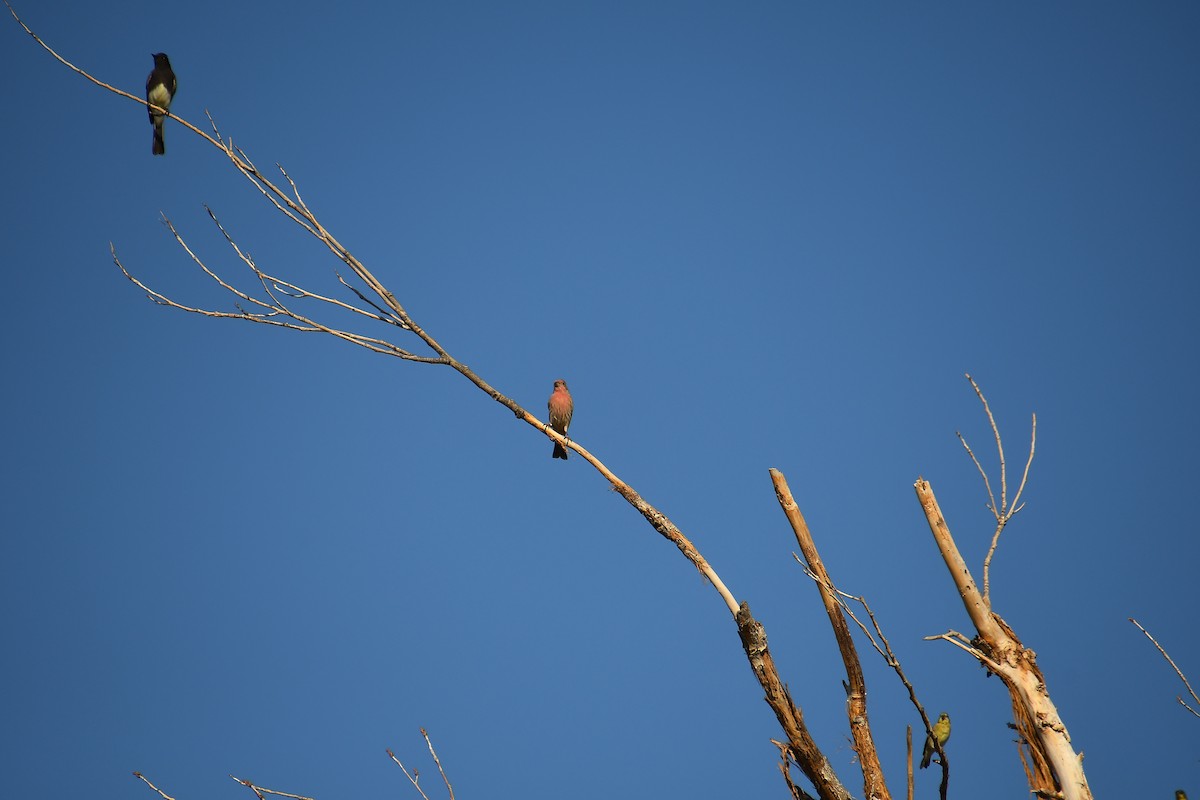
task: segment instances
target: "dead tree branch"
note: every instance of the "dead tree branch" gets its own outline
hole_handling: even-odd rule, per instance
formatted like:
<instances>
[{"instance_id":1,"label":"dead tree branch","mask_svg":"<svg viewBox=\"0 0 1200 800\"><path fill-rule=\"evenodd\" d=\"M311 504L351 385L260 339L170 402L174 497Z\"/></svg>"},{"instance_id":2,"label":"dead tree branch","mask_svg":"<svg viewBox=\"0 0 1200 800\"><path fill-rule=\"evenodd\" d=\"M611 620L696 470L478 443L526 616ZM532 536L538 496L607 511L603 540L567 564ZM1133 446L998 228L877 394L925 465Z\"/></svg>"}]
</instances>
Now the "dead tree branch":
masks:
<instances>
[{"instance_id":1,"label":"dead tree branch","mask_svg":"<svg viewBox=\"0 0 1200 800\"><path fill-rule=\"evenodd\" d=\"M819 583L824 582L828 590L833 595L843 612L857 624L872 646L885 662L896 674L908 693L909 699L921 718L927 736L933 739L940 758L944 778L943 783L942 798L945 800L945 793L948 788L948 767L942 746L933 735L932 724L924 707L917 697L914 687L907 677L900 662L874 613L865 597L852 595L837 588L826 575L823 581L801 558L795 557L810 578ZM861 621L847 602L850 599L863 607L871 623L871 628ZM910 762L908 793L912 792L912 779ZM911 739L911 728L908 735Z\"/></svg>"},{"instance_id":2,"label":"dead tree branch","mask_svg":"<svg viewBox=\"0 0 1200 800\"><path fill-rule=\"evenodd\" d=\"M1001 435L989 404L978 385L968 373L967 378L982 403L992 431L998 454L1001 490L1000 501L997 505L988 475L961 432L955 432L982 477L989 500L987 507L993 514L996 524L989 548L983 563L983 600L990 608L990 567L1002 532L1010 520L1024 505L1019 501L1025 489L1036 446L1036 413L1032 417L1031 443L1028 457L1019 486L1010 504L1008 500L1007 471Z\"/></svg>"},{"instance_id":3,"label":"dead tree branch","mask_svg":"<svg viewBox=\"0 0 1200 800\"><path fill-rule=\"evenodd\" d=\"M1129 618L1130 622L1136 626L1151 642L1174 670L1195 702L1200 706L1200 698L1192 688L1187 678L1183 672L1175 663L1169 654L1145 628L1133 618ZM1200 718L1200 713L1186 703L1181 695L1176 697L1178 703L1194 715Z\"/></svg>"},{"instance_id":4,"label":"dead tree branch","mask_svg":"<svg viewBox=\"0 0 1200 800\"><path fill-rule=\"evenodd\" d=\"M281 166L279 170L290 189L290 194L271 181L243 152L220 134L211 118L214 136L172 114L173 118L222 152L234 168L283 214L321 242L365 285L365 291L351 285L337 272L338 281L364 300L373 312L303 288L265 272L244 251L209 209L210 216L237 256L261 286L266 299L239 290L213 270L192 249L164 215L164 220L179 246L201 270L235 298L238 312L204 309L179 302L147 286L120 262L112 245L113 260L125 276L146 293L153 302L190 313L221 319L237 319L305 332L324 333L378 353L413 362L450 367L520 419L558 443L579 453L662 535L675 545L714 587L733 616L738 612L738 602L694 545L664 514L655 508L578 443L559 434L446 351L433 336L416 323L392 293L356 257L327 230L301 196L298 185ZM335 327L298 310L285 297L313 301L386 324L417 337L434 355L424 356L388 341ZM61 56L29 29L5 0L15 20L38 44L60 62L102 88L147 106L146 101L97 79Z\"/></svg>"},{"instance_id":5,"label":"dead tree branch","mask_svg":"<svg viewBox=\"0 0 1200 800\"><path fill-rule=\"evenodd\" d=\"M792 528L808 569L814 577L838 645L846 672L847 716L864 781L864 796L868 798L890 798L867 716L867 695L864 675L842 607L827 571L819 555L812 535L783 475L779 470L771 469L770 474L778 500ZM809 769L818 768L819 764L801 765L807 776Z\"/></svg>"},{"instance_id":6,"label":"dead tree branch","mask_svg":"<svg viewBox=\"0 0 1200 800\"><path fill-rule=\"evenodd\" d=\"M431 755L445 785L449 800L454 800L455 795L451 784L444 770L439 758L425 729L421 727L420 731L425 740ZM387 754L401 769L424 800L430 799L419 784L419 771L415 769L410 773L395 755L392 749L387 749Z\"/></svg>"},{"instance_id":7,"label":"dead tree branch","mask_svg":"<svg viewBox=\"0 0 1200 800\"><path fill-rule=\"evenodd\" d=\"M246 779L237 778L236 776L230 775L231 779L248 788L257 796L259 800L266 800L266 795L270 795L288 798L292 800L314 800L313 798L305 796L266 788L257 785Z\"/></svg>"},{"instance_id":8,"label":"dead tree branch","mask_svg":"<svg viewBox=\"0 0 1200 800\"><path fill-rule=\"evenodd\" d=\"M767 699L804 764L821 765L809 775L822 800L847 800L850 796L803 727L802 720L778 674L766 646L765 629L750 615L748 605L739 603L698 549L665 514L658 510L574 439L567 439L497 389L447 351L432 334L418 324L385 285L324 226L302 196L296 181L278 164L283 186L272 181L232 139L222 134L210 113L211 135L169 111L169 117L219 150L231 164L277 211L315 239L346 267L361 286L354 286L336 270L337 281L361 302L361 306L341 301L273 275L254 262L209 209L210 216L241 263L248 269L262 292L250 293L238 289L198 256L168 220L167 224L178 245L206 275L233 298L236 311L206 309L178 301L149 287L118 259L115 247L109 244L117 267L156 304L216 319L234 319L304 332L323 333L383 355L389 355L408 362L450 367L496 402L505 406L519 419L557 443L578 453L661 535L676 546L713 587L737 623L738 629L750 666L766 690ZM304 304L385 325L417 340L428 354L325 322L300 307ZM145 106L145 100L107 84L66 60L39 38L18 16L8 0L3 0L21 27L55 59L101 88Z\"/></svg>"},{"instance_id":9,"label":"dead tree branch","mask_svg":"<svg viewBox=\"0 0 1200 800\"><path fill-rule=\"evenodd\" d=\"M136 777L141 780L154 791L164 800L176 800L161 790L141 773L135 770L132 774Z\"/></svg>"},{"instance_id":10,"label":"dead tree branch","mask_svg":"<svg viewBox=\"0 0 1200 800\"><path fill-rule=\"evenodd\" d=\"M1052 701L1044 678L1036 662L1036 654L1021 643L1013 632L985 601L958 550L929 483L920 477L914 487L932 534L978 635L968 643L964 635L952 632L938 636L969 652L1002 680L1010 694L1016 728L1031 761L1031 791L1066 800L1091 800L1092 796L1082 766L1082 757L1073 751L1069 734Z\"/></svg>"}]
</instances>

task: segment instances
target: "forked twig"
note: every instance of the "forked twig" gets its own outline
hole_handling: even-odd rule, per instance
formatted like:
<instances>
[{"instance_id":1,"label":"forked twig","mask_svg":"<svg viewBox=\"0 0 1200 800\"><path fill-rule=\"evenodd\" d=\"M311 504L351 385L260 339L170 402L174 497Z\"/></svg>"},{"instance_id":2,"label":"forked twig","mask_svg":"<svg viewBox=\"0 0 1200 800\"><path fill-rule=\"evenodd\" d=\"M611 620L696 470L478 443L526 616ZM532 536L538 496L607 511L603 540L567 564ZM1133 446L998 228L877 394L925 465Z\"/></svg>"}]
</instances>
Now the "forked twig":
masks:
<instances>
[{"instance_id":1,"label":"forked twig","mask_svg":"<svg viewBox=\"0 0 1200 800\"><path fill-rule=\"evenodd\" d=\"M406 767L399 760L391 749L386 750L388 755L401 769L424 800L430 800L428 796L421 787L419 783L419 771L415 769L410 774Z\"/></svg>"},{"instance_id":2,"label":"forked twig","mask_svg":"<svg viewBox=\"0 0 1200 800\"><path fill-rule=\"evenodd\" d=\"M698 549L667 516L649 503L574 439L568 439L493 387L467 365L456 359L430 334L416 323L393 294L322 225L300 194L297 184L281 166L280 173L292 192L290 196L263 174L232 140L215 131L213 136L170 114L191 131L222 151L232 165L280 210L318 240L352 271L370 292L354 291L361 296L368 293L378 298L377 309L386 308L386 321L419 338L435 355L421 356L390 342L326 325L282 302L271 286L275 283L297 287L274 278L256 267L238 248L239 258L250 267L271 300L257 299L222 280L188 247L177 230L171 229L177 241L202 270L241 301L260 310L254 311L238 306L238 312L217 311L184 304L154 290L132 274L116 255L114 245L109 246L117 267L155 303L212 318L237 319L299 331L325 333L375 352L417 363L442 365L452 368L495 401L505 406L519 419L588 461L662 536L672 542L717 591L732 616L737 619L739 603ZM16 13L8 0L4 0L14 18L34 40L57 60L101 87L146 106L143 100L95 78L62 57L31 31ZM330 298L302 289L305 299L329 304ZM380 319L364 309L356 309L361 315ZM333 303L344 310L345 304Z\"/></svg>"},{"instance_id":3,"label":"forked twig","mask_svg":"<svg viewBox=\"0 0 1200 800\"><path fill-rule=\"evenodd\" d=\"M157 304L213 318L236 319L299 331L325 333L370 350L410 361L451 367L494 401L508 408L515 416L556 443L579 454L661 535L675 546L715 589L736 623L751 670L773 694L769 699L789 737L798 729L789 720L798 714L766 646L765 628L750 614L748 604L739 602L691 540L667 517L573 438L568 439L495 388L464 363L453 357L431 334L422 328L378 278L327 230L303 198L295 180L279 165L280 183L273 182L230 137L221 133L210 113L211 134L168 112L168 116L221 151L233 166L279 211L313 237L349 268L360 287L355 288L338 274L339 281L356 295L363 305L344 303L275 276L260 267L239 247L234 248L237 258L250 269L262 289L252 294L235 288L187 246L182 236L172 228L172 234L196 264L234 298L236 312L211 310L181 303L149 287L121 263L112 244L113 260L123 274ZM419 340L433 355L426 356L383 340L322 323L303 310L308 302L338 313L349 311L360 320L368 318L397 327ZM850 797L811 736L791 743L803 756L809 776L823 797ZM37 37L19 18L8 0L4 0L23 29L57 60L104 89L146 106L142 99L96 79L64 59Z\"/></svg>"},{"instance_id":4,"label":"forked twig","mask_svg":"<svg viewBox=\"0 0 1200 800\"><path fill-rule=\"evenodd\" d=\"M1001 490L1000 501L998 505L988 475L961 432L955 433L983 479L989 500L987 507L993 514L996 524L983 565L983 600L990 607L990 567L1002 532L1013 516L1023 508L1020 498L1025 489L1036 447L1037 414L1032 415L1030 450L1019 486L1010 504L1008 500L1007 471L1001 435L989 404L978 385L968 373L967 378L982 403L992 431L998 454Z\"/></svg>"},{"instance_id":5,"label":"forked twig","mask_svg":"<svg viewBox=\"0 0 1200 800\"><path fill-rule=\"evenodd\" d=\"M242 779L232 775L228 775L232 780L249 788L261 800L265 800L265 795L271 795L288 798L292 800L314 800L313 798L305 796L266 788L257 785L246 779Z\"/></svg>"}]
</instances>

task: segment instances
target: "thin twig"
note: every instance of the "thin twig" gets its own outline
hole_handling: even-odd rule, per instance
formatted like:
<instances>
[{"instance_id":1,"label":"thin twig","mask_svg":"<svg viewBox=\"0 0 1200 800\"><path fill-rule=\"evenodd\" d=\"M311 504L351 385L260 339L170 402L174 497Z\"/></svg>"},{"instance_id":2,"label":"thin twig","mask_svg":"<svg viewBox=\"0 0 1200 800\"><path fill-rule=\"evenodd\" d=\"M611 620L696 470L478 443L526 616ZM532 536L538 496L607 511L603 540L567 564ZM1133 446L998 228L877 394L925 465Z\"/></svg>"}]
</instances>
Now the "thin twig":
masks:
<instances>
[{"instance_id":1,"label":"thin twig","mask_svg":"<svg viewBox=\"0 0 1200 800\"><path fill-rule=\"evenodd\" d=\"M438 768L447 789L450 800L454 800L454 791L440 761L429 737L425 729L421 727L420 731L426 742L431 755Z\"/></svg>"},{"instance_id":2,"label":"thin twig","mask_svg":"<svg viewBox=\"0 0 1200 800\"><path fill-rule=\"evenodd\" d=\"M232 775L228 776L235 781L251 789L261 800L265 800L264 795L268 794L288 798L292 800L315 800L310 797L271 789L259 786L246 779L245 780Z\"/></svg>"},{"instance_id":3,"label":"thin twig","mask_svg":"<svg viewBox=\"0 0 1200 800\"><path fill-rule=\"evenodd\" d=\"M815 800L791 779L790 766L793 761L790 756L790 745L775 739L769 741L780 750L780 762L778 766L785 781L786 785L793 800Z\"/></svg>"},{"instance_id":4,"label":"thin twig","mask_svg":"<svg viewBox=\"0 0 1200 800\"><path fill-rule=\"evenodd\" d=\"M1007 488L1005 458L1000 433L989 404L978 385L968 373L966 376L982 403L994 435L998 450L1001 482L1001 498L999 508L1001 515L1007 507Z\"/></svg>"},{"instance_id":5,"label":"thin twig","mask_svg":"<svg viewBox=\"0 0 1200 800\"><path fill-rule=\"evenodd\" d=\"M985 604L990 608L990 567L1000 539L1001 534L1014 515L1023 508L1020 498L1025 489L1036 447L1036 414L1032 416L1030 450L1020 484L1010 506L1007 496L1007 471L1001 435L987 399L974 379L968 373L967 378L981 402L993 432L998 453L1001 488L1001 501L997 504L988 475L961 432L955 432L982 477L989 499L988 507L997 522L983 564L983 589L982 596Z\"/></svg>"},{"instance_id":6,"label":"thin twig","mask_svg":"<svg viewBox=\"0 0 1200 800\"><path fill-rule=\"evenodd\" d=\"M860 628L888 666L895 672L908 693L909 699L922 721L928 736L932 737L932 724L924 707L917 697L914 686L908 679L876 616L864 596L853 595L838 589L829 578L826 583L844 611ZM845 601L851 600L861 605L869 617L874 633L861 621ZM799 562L808 576L814 580L821 580L799 556L793 553L793 557Z\"/></svg>"},{"instance_id":7,"label":"thin twig","mask_svg":"<svg viewBox=\"0 0 1200 800\"><path fill-rule=\"evenodd\" d=\"M1026 486L1036 447L1037 420L1036 413L1031 415L1031 441L1028 458L1023 472L1021 481L1012 501L1013 508L1010 514L1010 517L1019 511L1023 506L1020 500Z\"/></svg>"},{"instance_id":8,"label":"thin twig","mask_svg":"<svg viewBox=\"0 0 1200 800\"><path fill-rule=\"evenodd\" d=\"M160 795L163 800L176 800L165 793L155 785L141 773L135 770L132 774L141 780L153 790Z\"/></svg>"},{"instance_id":9,"label":"thin twig","mask_svg":"<svg viewBox=\"0 0 1200 800\"><path fill-rule=\"evenodd\" d=\"M925 641L944 640L958 647L974 657L994 672L999 672L999 664L985 655L982 651L971 645L969 640L962 634L956 631L951 630L941 634L922 637Z\"/></svg>"},{"instance_id":10,"label":"thin twig","mask_svg":"<svg viewBox=\"0 0 1200 800\"><path fill-rule=\"evenodd\" d=\"M1175 663L1168 653L1146 629L1132 617L1128 620L1137 627L1152 643L1175 671L1187 689L1188 692L1197 704L1200 705L1200 698L1192 688L1187 678L1183 672ZM1182 696L1177 696L1177 701L1186 709L1194 715L1200 718L1200 714L1183 700Z\"/></svg>"},{"instance_id":11,"label":"thin twig","mask_svg":"<svg viewBox=\"0 0 1200 800\"><path fill-rule=\"evenodd\" d=\"M423 790L419 784L419 772L415 769L410 773L395 755L391 749L386 750L388 755L402 770L406 776L419 793L424 800L429 800L428 796Z\"/></svg>"},{"instance_id":12,"label":"thin twig","mask_svg":"<svg viewBox=\"0 0 1200 800\"><path fill-rule=\"evenodd\" d=\"M994 514L996 514L996 505L988 474L974 453L961 432L955 431L957 436L982 477L989 500L987 507Z\"/></svg>"}]
</instances>

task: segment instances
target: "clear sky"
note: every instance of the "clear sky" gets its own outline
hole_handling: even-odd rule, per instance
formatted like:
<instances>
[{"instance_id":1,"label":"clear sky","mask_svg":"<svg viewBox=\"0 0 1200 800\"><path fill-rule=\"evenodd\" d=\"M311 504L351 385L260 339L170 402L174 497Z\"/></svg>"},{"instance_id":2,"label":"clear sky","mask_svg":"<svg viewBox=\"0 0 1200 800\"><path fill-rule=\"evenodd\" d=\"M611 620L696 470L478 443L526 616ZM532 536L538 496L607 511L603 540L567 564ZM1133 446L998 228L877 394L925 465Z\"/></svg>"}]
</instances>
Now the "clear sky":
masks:
<instances>
[{"instance_id":1,"label":"clear sky","mask_svg":"<svg viewBox=\"0 0 1200 800\"><path fill-rule=\"evenodd\" d=\"M842 589L868 595L928 709L952 714L952 797L1013 798L1025 792L1004 689L957 648L921 637L970 627L911 490L919 474L931 480L969 564L978 571L992 527L979 477L953 434L959 429L993 469L989 430L964 372L988 393L1013 464L1022 463L1035 411L1039 441L1026 498L993 563L994 606L1036 653L1098 797L1169 798L1177 786L1200 796L1200 723L1174 702L1183 686L1127 617L1138 617L1200 685L1196 588L1198 261L1200 244L1200 7L1193 3L912 4L706 3L192 3L19 0L18 11L51 46L100 78L140 95L155 51L168 52L180 81L173 111L203 127L205 109L259 165L284 164L324 222L453 354L539 416L556 377L567 379L577 403L571 434L673 519L767 627L774 656L823 749L857 795L838 660L815 590L802 574L766 470L783 470ZM202 208L205 203L264 267L333 294L332 256L268 208L211 146L168 120L165 157L153 158L145 108L98 89L51 59L6 14L0 22L2 206L7 283L0 302L6 384L0 601L5 611L0 796L153 797L133 769L179 798L248 797L227 775L318 798L415 797L385 747L436 779L418 730L427 727L460 797L784 797L770 738L780 736L719 597L581 458L551 460L551 443L449 370L375 356L332 339L192 316L154 306L112 266L108 242L147 283L190 304L233 310L158 223L166 213L211 266L251 286ZM871 717L893 794L902 797L904 726L918 721L895 679L865 647ZM922 772L917 797L933 796L937 775Z\"/></svg>"}]
</instances>

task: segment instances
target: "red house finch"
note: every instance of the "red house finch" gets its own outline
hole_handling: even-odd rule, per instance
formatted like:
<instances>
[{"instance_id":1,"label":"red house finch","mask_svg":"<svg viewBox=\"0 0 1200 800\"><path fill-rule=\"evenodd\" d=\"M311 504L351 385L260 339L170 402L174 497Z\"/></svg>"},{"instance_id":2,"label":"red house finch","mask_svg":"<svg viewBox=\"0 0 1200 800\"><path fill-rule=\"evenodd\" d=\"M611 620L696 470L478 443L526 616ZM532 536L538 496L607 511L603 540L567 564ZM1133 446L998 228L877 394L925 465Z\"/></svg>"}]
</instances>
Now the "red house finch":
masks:
<instances>
[{"instance_id":1,"label":"red house finch","mask_svg":"<svg viewBox=\"0 0 1200 800\"><path fill-rule=\"evenodd\" d=\"M560 379L555 381L553 391L548 401L549 422L554 431L566 437L573 413L573 401L565 381ZM567 460L568 456L566 449L560 444L555 441L552 457Z\"/></svg>"}]
</instances>

